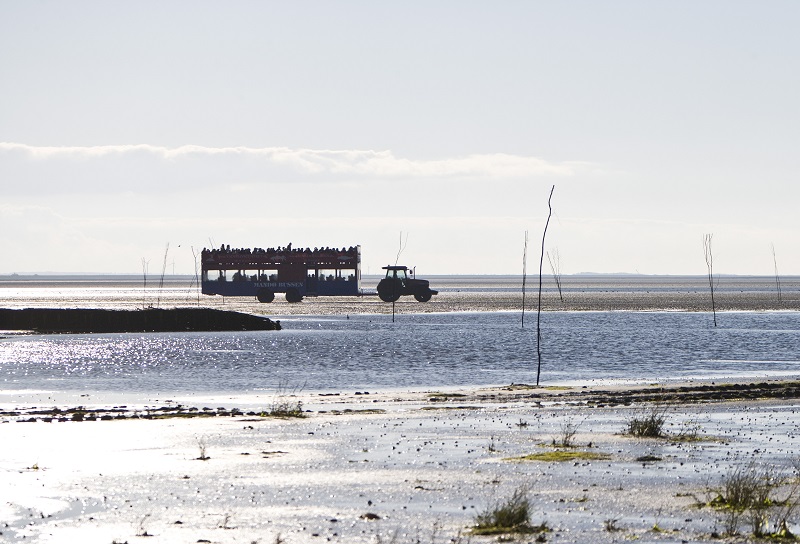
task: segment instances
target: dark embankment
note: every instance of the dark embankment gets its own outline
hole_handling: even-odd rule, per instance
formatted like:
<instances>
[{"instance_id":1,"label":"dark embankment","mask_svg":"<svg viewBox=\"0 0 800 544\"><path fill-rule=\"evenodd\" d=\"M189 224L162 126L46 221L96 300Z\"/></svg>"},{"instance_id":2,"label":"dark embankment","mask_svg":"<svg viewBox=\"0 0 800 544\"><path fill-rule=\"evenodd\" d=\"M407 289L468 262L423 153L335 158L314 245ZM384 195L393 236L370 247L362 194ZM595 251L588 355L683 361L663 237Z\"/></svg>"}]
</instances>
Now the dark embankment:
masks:
<instances>
[{"instance_id":1,"label":"dark embankment","mask_svg":"<svg viewBox=\"0 0 800 544\"><path fill-rule=\"evenodd\" d=\"M186 308L127 310L81 309L50 309L30 308L28 309L0 309L0 330L28 330L44 333L99 333L134 332L220 331L280 330L280 322L261 316L236 312L204 308Z\"/></svg>"}]
</instances>

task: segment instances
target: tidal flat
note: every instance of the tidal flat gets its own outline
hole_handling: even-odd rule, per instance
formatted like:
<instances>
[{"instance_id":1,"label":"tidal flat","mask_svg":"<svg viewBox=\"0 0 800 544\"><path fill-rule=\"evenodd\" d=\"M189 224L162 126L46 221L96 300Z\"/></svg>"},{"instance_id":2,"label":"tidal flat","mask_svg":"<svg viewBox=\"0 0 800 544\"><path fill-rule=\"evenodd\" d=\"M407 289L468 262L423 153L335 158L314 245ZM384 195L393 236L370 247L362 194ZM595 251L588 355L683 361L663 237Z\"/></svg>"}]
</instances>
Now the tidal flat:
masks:
<instances>
[{"instance_id":1,"label":"tidal flat","mask_svg":"<svg viewBox=\"0 0 800 544\"><path fill-rule=\"evenodd\" d=\"M374 391L292 394L290 401L303 407L302 417L272 417L256 409L252 397L191 397L216 414L208 417L167 417L184 404L181 398L170 399L165 406L125 406L122 418L44 418L30 415L46 408L40 398L14 398L14 406L4 405L0 434L4 447L0 459L0 539L10 542L130 542L287 542L493 542L499 540L525 542L702 542L743 541L751 531L745 514L737 524L737 536L725 536L731 520L720 500L726 480L739 467L770 467L776 483L773 490L776 506L796 488L800 434L800 398L796 382L758 382L540 388L522 384L498 388L461 388L412 392ZM479 536L472 533L476 518L521 490L529 499L529 523L540 532ZM630 420L650 413L655 408L664 415L663 434L656 438L637 438L625 433ZM777 507L769 512L770 528L786 517L786 529L796 533L798 516ZM83 412L114 410L114 406L86 403ZM160 410L165 417L141 417Z\"/></svg>"},{"instance_id":2,"label":"tidal flat","mask_svg":"<svg viewBox=\"0 0 800 544\"><path fill-rule=\"evenodd\" d=\"M770 278L721 277L717 299L720 327L713 326L703 277L565 277L563 299L550 281L543 292L545 359L542 388L530 385L536 378L533 314L521 328L519 278L431 277L440 294L425 304L405 299L392 306L369 296L260 304L252 300L201 296L186 279L146 290L139 279L12 280L0 283L2 308L131 308L195 306L249 312L284 320L284 330L263 333L112 335L5 335L0 340L4 380L0 400L0 542L64 543L304 543L627 542L745 542L757 532L785 538L799 532L800 384L796 381L800 279L786 277L779 297ZM514 498L524 498L527 520L515 527L497 526L495 513ZM738 475L767 496L759 502L736 506L729 488ZM632 422L664 418L655 437L631 436Z\"/></svg>"}]
</instances>

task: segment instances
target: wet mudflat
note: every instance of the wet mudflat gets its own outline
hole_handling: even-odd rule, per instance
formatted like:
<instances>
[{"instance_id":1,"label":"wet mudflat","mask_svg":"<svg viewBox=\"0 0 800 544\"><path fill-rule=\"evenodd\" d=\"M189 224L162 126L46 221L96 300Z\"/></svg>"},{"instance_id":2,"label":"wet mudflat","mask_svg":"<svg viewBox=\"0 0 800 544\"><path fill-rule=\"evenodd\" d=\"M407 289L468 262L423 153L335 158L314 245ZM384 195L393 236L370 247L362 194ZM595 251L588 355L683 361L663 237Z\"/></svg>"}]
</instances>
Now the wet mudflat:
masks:
<instances>
[{"instance_id":1,"label":"wet mudflat","mask_svg":"<svg viewBox=\"0 0 800 544\"><path fill-rule=\"evenodd\" d=\"M247 414L247 399L240 399L243 413L228 409L217 417L22 422L5 415L0 430L6 448L0 461L2 537L11 542L277 542L490 542L498 538L469 535L476 515L524 488L530 499L530 522L549 531L517 537L518 541L579 542L718 542L724 527L724 511L710 506L727 474L754 461L793 479L800 442L800 403L792 399L716 400L707 395L679 402L649 401L625 389L596 392L605 402L587 402L585 388L533 391L463 389L412 394L389 392L317 394L291 398L303 403L305 418L259 417ZM635 438L622 434L630 420L656 407L663 411L665 438ZM520 460L562 451L567 461ZM570 447L557 447L568 434Z\"/></svg>"}]
</instances>

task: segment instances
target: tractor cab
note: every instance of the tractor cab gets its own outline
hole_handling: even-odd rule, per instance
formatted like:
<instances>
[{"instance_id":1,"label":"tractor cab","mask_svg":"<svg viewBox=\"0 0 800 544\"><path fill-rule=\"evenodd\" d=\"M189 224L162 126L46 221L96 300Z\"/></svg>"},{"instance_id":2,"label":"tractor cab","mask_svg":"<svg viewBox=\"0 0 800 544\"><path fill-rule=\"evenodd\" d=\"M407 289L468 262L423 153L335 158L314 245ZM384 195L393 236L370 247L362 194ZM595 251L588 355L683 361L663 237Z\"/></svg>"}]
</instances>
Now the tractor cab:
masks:
<instances>
[{"instance_id":1,"label":"tractor cab","mask_svg":"<svg viewBox=\"0 0 800 544\"><path fill-rule=\"evenodd\" d=\"M395 281L400 281L404 286L409 278L408 271L408 267L404 266L386 266L382 268L386 270L385 279L389 279Z\"/></svg>"}]
</instances>

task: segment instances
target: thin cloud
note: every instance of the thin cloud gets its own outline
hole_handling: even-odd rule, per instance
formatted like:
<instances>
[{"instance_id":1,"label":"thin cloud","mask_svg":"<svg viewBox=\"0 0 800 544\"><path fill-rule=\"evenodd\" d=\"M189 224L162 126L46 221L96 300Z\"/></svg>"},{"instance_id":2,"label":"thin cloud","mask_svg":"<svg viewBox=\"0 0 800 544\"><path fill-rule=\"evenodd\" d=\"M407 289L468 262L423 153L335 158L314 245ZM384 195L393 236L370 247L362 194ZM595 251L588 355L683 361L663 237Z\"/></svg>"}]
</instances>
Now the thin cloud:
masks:
<instances>
[{"instance_id":1,"label":"thin cloud","mask_svg":"<svg viewBox=\"0 0 800 544\"><path fill-rule=\"evenodd\" d=\"M34 146L18 143L0 142L0 155L18 155L37 162L62 161L90 161L96 159L133 159L147 157L163 161L171 166L182 163L191 163L196 160L221 159L227 163L231 159L242 159L259 164L264 168L276 167L289 168L305 175L331 174L346 176L381 178L423 178L427 179L448 178L518 178L536 176L568 177L589 169L590 165L578 161L557 163L534 157L500 153L472 155L431 160L420 160L395 156L391 151L294 149L283 147L253 148L249 147L211 147L188 145L172 148L146 144L91 146Z\"/></svg>"}]
</instances>

